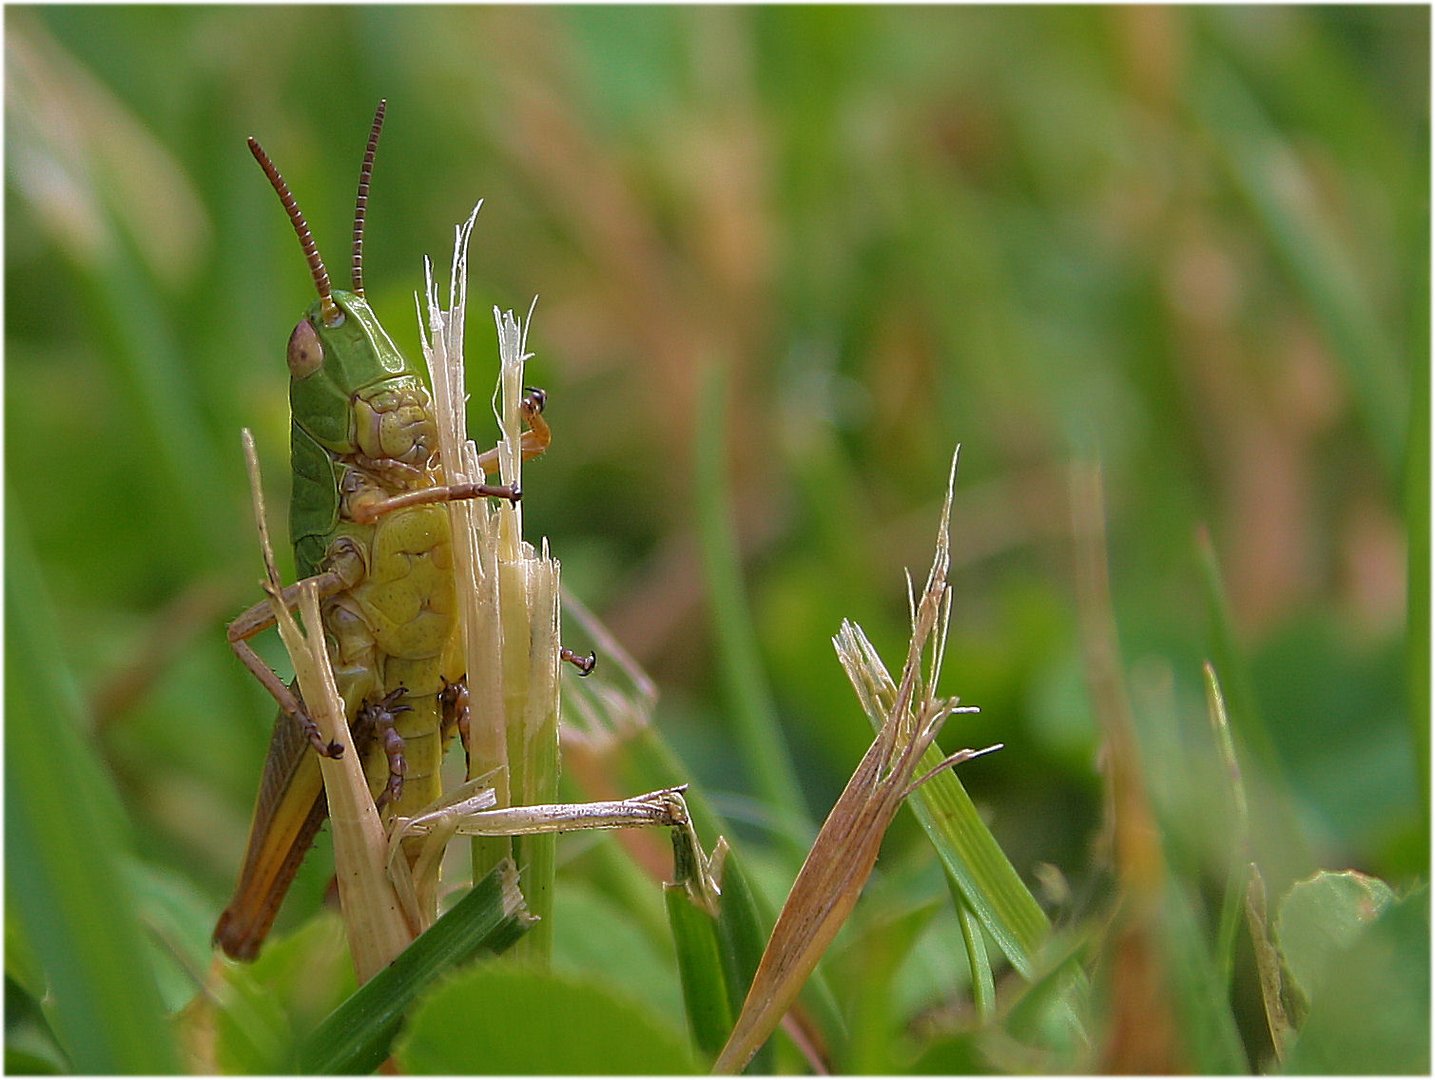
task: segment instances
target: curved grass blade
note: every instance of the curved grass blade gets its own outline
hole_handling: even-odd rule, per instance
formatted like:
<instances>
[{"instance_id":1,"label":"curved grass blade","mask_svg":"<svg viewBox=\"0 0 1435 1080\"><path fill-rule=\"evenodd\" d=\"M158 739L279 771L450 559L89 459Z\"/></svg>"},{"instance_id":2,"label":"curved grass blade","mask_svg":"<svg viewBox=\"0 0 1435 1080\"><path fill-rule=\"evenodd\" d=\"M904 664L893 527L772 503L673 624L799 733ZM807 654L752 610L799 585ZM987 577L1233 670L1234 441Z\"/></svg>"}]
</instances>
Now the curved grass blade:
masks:
<instances>
[{"instance_id":1,"label":"curved grass blade","mask_svg":"<svg viewBox=\"0 0 1435 1080\"><path fill-rule=\"evenodd\" d=\"M961 898L960 890L949 872L946 878L956 904L958 918L971 972L973 1000L978 1016L984 1020L991 1017L995 1008L995 988L993 975L980 922Z\"/></svg>"},{"instance_id":2,"label":"curved grass blade","mask_svg":"<svg viewBox=\"0 0 1435 1080\"><path fill-rule=\"evenodd\" d=\"M517 886L517 872L511 862L497 866L390 965L372 978L321 1024L300 1051L300 1067L305 1073L348 1074L371 1072L384 1061L409 1005L434 980L483 952L501 953L520 938L533 922Z\"/></svg>"}]
</instances>

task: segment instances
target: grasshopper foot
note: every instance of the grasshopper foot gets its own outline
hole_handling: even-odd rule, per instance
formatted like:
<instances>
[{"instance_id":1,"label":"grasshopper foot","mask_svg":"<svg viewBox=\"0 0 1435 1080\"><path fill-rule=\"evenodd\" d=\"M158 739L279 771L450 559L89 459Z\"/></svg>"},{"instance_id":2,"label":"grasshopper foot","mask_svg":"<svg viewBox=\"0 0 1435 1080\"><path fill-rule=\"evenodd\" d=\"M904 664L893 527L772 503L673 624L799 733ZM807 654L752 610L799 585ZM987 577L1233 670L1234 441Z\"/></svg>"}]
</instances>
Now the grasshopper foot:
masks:
<instances>
[{"instance_id":1,"label":"grasshopper foot","mask_svg":"<svg viewBox=\"0 0 1435 1080\"><path fill-rule=\"evenodd\" d=\"M596 653L592 651L585 657L579 655L572 650L565 647L560 649L559 657L561 661L568 662L578 669L580 677L588 677L596 667L597 660Z\"/></svg>"},{"instance_id":2,"label":"grasshopper foot","mask_svg":"<svg viewBox=\"0 0 1435 1080\"><path fill-rule=\"evenodd\" d=\"M469 693L465 674L453 683L442 677L443 687L439 696L441 710L443 739L445 746L456 730L460 737L467 761L470 750L470 718Z\"/></svg>"},{"instance_id":3,"label":"grasshopper foot","mask_svg":"<svg viewBox=\"0 0 1435 1080\"><path fill-rule=\"evenodd\" d=\"M336 741L326 741L315 722L301 706L295 716L310 744L320 756L336 760L341 759L343 752L343 745Z\"/></svg>"},{"instance_id":4,"label":"grasshopper foot","mask_svg":"<svg viewBox=\"0 0 1435 1080\"><path fill-rule=\"evenodd\" d=\"M494 498L509 501L512 505L522 500L522 492L517 484L495 485L479 482L463 482L449 485L447 497L452 500L475 498Z\"/></svg>"}]
</instances>

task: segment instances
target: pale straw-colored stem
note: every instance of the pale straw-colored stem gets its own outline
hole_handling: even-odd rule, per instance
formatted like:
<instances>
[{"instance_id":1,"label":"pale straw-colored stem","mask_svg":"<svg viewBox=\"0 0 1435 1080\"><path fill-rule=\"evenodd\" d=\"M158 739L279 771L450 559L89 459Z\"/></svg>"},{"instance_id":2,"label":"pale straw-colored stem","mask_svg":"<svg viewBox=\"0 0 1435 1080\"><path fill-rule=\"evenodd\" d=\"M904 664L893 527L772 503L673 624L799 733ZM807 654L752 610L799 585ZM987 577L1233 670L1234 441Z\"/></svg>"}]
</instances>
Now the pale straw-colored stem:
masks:
<instances>
[{"instance_id":1,"label":"pale straw-colored stem","mask_svg":"<svg viewBox=\"0 0 1435 1080\"><path fill-rule=\"evenodd\" d=\"M406 910L388 874L385 831L374 804L349 729L343 704L338 694L326 648L316 587L309 581L300 588L299 607L306 630L302 630L281 598L283 590L270 543L257 459L251 434L246 428L243 438L255 514L267 575L266 588L281 638L293 664L304 704L325 740L343 747L339 758L319 757L334 843L336 876L346 932L358 979L361 985L396 958L418 934L421 920L416 910Z\"/></svg>"}]
</instances>

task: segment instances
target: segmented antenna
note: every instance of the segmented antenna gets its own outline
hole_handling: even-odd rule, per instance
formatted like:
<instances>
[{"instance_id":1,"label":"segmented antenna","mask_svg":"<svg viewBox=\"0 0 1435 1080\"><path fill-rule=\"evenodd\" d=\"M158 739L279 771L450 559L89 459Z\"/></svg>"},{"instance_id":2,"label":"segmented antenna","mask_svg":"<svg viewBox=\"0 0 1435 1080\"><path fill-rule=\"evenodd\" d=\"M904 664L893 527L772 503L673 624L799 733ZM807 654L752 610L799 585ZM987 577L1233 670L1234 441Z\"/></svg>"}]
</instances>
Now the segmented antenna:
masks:
<instances>
[{"instance_id":1,"label":"segmented antenna","mask_svg":"<svg viewBox=\"0 0 1435 1080\"><path fill-rule=\"evenodd\" d=\"M299 239L320 297L322 316L326 324L333 325L342 319L342 314L332 298L330 280L308 225L285 181L256 139L249 137L248 143L249 148L270 181L289 217Z\"/></svg>"},{"instance_id":2,"label":"segmented antenna","mask_svg":"<svg viewBox=\"0 0 1435 1080\"><path fill-rule=\"evenodd\" d=\"M353 233L352 272L353 291L360 297L364 296L362 276L362 259L363 237L370 183L375 155L386 111L386 99L381 99L376 111L361 168L356 204Z\"/></svg>"}]
</instances>

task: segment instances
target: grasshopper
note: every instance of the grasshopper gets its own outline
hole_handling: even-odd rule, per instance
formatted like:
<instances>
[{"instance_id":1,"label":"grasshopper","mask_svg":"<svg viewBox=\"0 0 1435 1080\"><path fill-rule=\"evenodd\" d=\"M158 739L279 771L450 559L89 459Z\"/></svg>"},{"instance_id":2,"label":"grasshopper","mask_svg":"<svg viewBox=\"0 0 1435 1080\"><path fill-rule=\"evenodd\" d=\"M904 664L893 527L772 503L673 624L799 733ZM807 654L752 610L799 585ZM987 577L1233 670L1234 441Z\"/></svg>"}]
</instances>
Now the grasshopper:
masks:
<instances>
[{"instance_id":1,"label":"grasshopper","mask_svg":"<svg viewBox=\"0 0 1435 1080\"><path fill-rule=\"evenodd\" d=\"M516 486L478 482L448 483L439 461L430 396L420 369L400 353L365 300L362 273L363 233L373 164L387 105L378 103L360 172L353 231L352 292L334 289L303 214L283 178L255 139L247 143L277 194L301 243L318 295L289 337L292 484L290 530L298 574L318 585L324 633L338 688L370 788L386 819L412 815L440 795L439 767L446 745L467 723L467 695L451 558L451 530L445 501L475 498L520 499ZM254 810L247 850L233 898L218 920L213 941L234 959L254 959L301 862L328 814L317 755L338 756L342 748L322 739L294 689L269 668L248 642L275 622L267 601L245 611L227 629L234 652L280 705ZM550 442L542 390L528 389L523 400L522 454L525 460L541 454ZM593 662L563 650L562 656L586 674ZM478 458L486 473L497 470L495 449ZM290 607L297 603L299 584L283 593Z\"/></svg>"}]
</instances>

